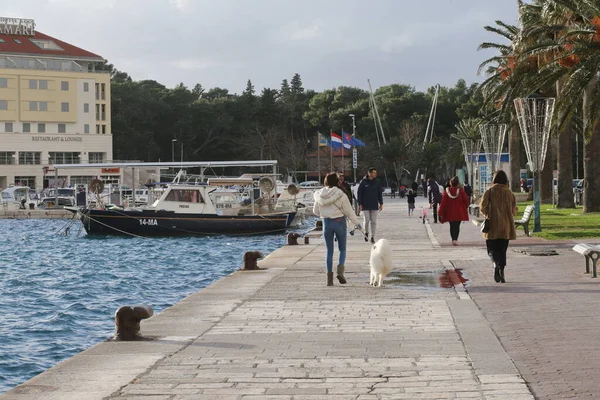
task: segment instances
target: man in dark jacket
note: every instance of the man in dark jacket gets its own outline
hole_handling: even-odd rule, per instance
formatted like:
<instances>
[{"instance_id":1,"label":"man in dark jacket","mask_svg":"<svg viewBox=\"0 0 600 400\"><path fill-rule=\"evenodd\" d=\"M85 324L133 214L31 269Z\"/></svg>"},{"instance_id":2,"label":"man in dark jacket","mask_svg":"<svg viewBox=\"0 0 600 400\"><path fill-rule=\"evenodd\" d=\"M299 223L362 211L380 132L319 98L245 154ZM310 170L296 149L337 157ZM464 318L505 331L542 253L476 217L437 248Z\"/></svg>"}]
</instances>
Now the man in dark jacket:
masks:
<instances>
[{"instance_id":1,"label":"man in dark jacket","mask_svg":"<svg viewBox=\"0 0 600 400\"><path fill-rule=\"evenodd\" d=\"M345 176L342 172L338 171L337 173L339 182L338 183L339 188L345 193L349 200L351 205L353 204L353 197L351 187L345 180Z\"/></svg>"},{"instance_id":2,"label":"man in dark jacket","mask_svg":"<svg viewBox=\"0 0 600 400\"><path fill-rule=\"evenodd\" d=\"M377 175L377 171L374 167L368 169L368 173L361 182L358 189L358 199L360 211L363 211L364 219L365 241L369 241L369 231L371 234L371 243L375 243L375 237L377 221L377 213L382 210L383 201L382 190L379 180L376 179Z\"/></svg>"},{"instance_id":3,"label":"man in dark jacket","mask_svg":"<svg viewBox=\"0 0 600 400\"><path fill-rule=\"evenodd\" d=\"M441 200L441 195L438 183L435 180L433 176L428 179L428 185L427 190L430 206L433 210L434 223L438 223L438 207Z\"/></svg>"}]
</instances>

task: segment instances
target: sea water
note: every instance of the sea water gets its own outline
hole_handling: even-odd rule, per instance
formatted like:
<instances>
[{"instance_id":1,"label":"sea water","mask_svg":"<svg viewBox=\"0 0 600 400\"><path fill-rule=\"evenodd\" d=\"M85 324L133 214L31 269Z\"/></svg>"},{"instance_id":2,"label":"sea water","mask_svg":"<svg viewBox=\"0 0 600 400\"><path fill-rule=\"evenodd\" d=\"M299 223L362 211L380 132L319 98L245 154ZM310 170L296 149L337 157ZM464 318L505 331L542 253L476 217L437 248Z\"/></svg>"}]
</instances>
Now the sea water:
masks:
<instances>
[{"instance_id":1,"label":"sea water","mask_svg":"<svg viewBox=\"0 0 600 400\"><path fill-rule=\"evenodd\" d=\"M177 238L99 237L87 236L79 223L72 226L68 235L59 234L67 220L0 220L0 394L83 350L111 336L114 332L114 313L120 305L149 304L156 314L190 294L194 293L218 279L240 268L244 251L259 250L265 255L285 244L285 234L231 237L224 236Z\"/></svg>"}]
</instances>

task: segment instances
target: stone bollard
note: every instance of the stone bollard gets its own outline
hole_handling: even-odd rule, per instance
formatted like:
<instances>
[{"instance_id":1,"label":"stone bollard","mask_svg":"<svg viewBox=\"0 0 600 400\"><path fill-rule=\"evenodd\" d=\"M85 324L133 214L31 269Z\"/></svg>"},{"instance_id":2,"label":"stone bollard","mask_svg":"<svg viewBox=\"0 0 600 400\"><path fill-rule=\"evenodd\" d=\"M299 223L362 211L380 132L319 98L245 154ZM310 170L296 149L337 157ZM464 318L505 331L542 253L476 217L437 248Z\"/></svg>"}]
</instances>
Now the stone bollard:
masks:
<instances>
[{"instance_id":1,"label":"stone bollard","mask_svg":"<svg viewBox=\"0 0 600 400\"><path fill-rule=\"evenodd\" d=\"M244 255L243 259L244 261L244 266L241 270L257 270L261 269L257 264L257 260L261 258L264 258L264 255L259 251L247 251Z\"/></svg>"},{"instance_id":2,"label":"stone bollard","mask_svg":"<svg viewBox=\"0 0 600 400\"><path fill-rule=\"evenodd\" d=\"M136 305L132 306L123 306L118 309L115 314L115 320L116 332L112 340L121 341L127 341L144 340L140 333L140 320L151 317L153 314L153 309L148 305Z\"/></svg>"},{"instance_id":3,"label":"stone bollard","mask_svg":"<svg viewBox=\"0 0 600 400\"><path fill-rule=\"evenodd\" d=\"M309 238L308 236L304 236L304 244L309 244Z\"/></svg>"},{"instance_id":4,"label":"stone bollard","mask_svg":"<svg viewBox=\"0 0 600 400\"><path fill-rule=\"evenodd\" d=\"M298 241L296 240L301 236L297 233L289 233L287 236L287 245L298 245Z\"/></svg>"},{"instance_id":5,"label":"stone bollard","mask_svg":"<svg viewBox=\"0 0 600 400\"><path fill-rule=\"evenodd\" d=\"M322 231L323 229L323 225L322 220L318 220L316 221L315 230L318 231Z\"/></svg>"}]
</instances>

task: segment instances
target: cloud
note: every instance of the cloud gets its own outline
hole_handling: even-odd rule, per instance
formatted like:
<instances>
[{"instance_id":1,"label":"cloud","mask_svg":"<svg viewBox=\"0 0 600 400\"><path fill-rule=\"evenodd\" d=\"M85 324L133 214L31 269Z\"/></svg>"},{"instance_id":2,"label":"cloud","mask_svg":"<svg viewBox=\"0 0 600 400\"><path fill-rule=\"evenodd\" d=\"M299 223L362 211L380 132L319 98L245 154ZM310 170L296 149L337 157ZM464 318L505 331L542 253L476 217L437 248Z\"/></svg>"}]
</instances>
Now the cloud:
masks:
<instances>
[{"instance_id":1,"label":"cloud","mask_svg":"<svg viewBox=\"0 0 600 400\"><path fill-rule=\"evenodd\" d=\"M171 66L179 69L188 70L205 69L218 67L223 64L218 62L210 61L206 59L190 58L185 59L180 59L169 63Z\"/></svg>"},{"instance_id":2,"label":"cloud","mask_svg":"<svg viewBox=\"0 0 600 400\"><path fill-rule=\"evenodd\" d=\"M182 11L184 11L189 5L189 0L169 0L169 3L173 4L177 8Z\"/></svg>"},{"instance_id":3,"label":"cloud","mask_svg":"<svg viewBox=\"0 0 600 400\"><path fill-rule=\"evenodd\" d=\"M278 33L279 41L284 42L289 40L294 41L306 41L315 39L321 36L322 32L320 26L316 23L305 24L295 21L285 25L280 28Z\"/></svg>"}]
</instances>

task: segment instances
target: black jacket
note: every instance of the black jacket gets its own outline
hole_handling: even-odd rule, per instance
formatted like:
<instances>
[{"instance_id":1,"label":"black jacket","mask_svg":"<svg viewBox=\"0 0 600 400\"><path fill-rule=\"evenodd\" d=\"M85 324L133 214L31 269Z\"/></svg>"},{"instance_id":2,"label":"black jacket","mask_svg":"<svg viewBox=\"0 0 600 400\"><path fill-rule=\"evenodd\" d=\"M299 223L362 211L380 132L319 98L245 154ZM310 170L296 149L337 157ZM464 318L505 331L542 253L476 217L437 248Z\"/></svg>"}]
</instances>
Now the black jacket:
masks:
<instances>
[{"instance_id":1,"label":"black jacket","mask_svg":"<svg viewBox=\"0 0 600 400\"><path fill-rule=\"evenodd\" d=\"M441 195L438 183L434 180L432 180L428 182L428 189L427 189L429 201L430 204L440 203L441 199Z\"/></svg>"},{"instance_id":2,"label":"black jacket","mask_svg":"<svg viewBox=\"0 0 600 400\"><path fill-rule=\"evenodd\" d=\"M367 177L363 178L359 186L358 191L358 200L359 204L363 207L363 210L377 210L380 204L383 204L382 188L378 179L371 180Z\"/></svg>"},{"instance_id":3,"label":"black jacket","mask_svg":"<svg viewBox=\"0 0 600 400\"><path fill-rule=\"evenodd\" d=\"M347 182L345 181L339 185L341 190L345 193L348 198L350 202L350 204L352 204L353 198L353 196L350 184Z\"/></svg>"}]
</instances>

